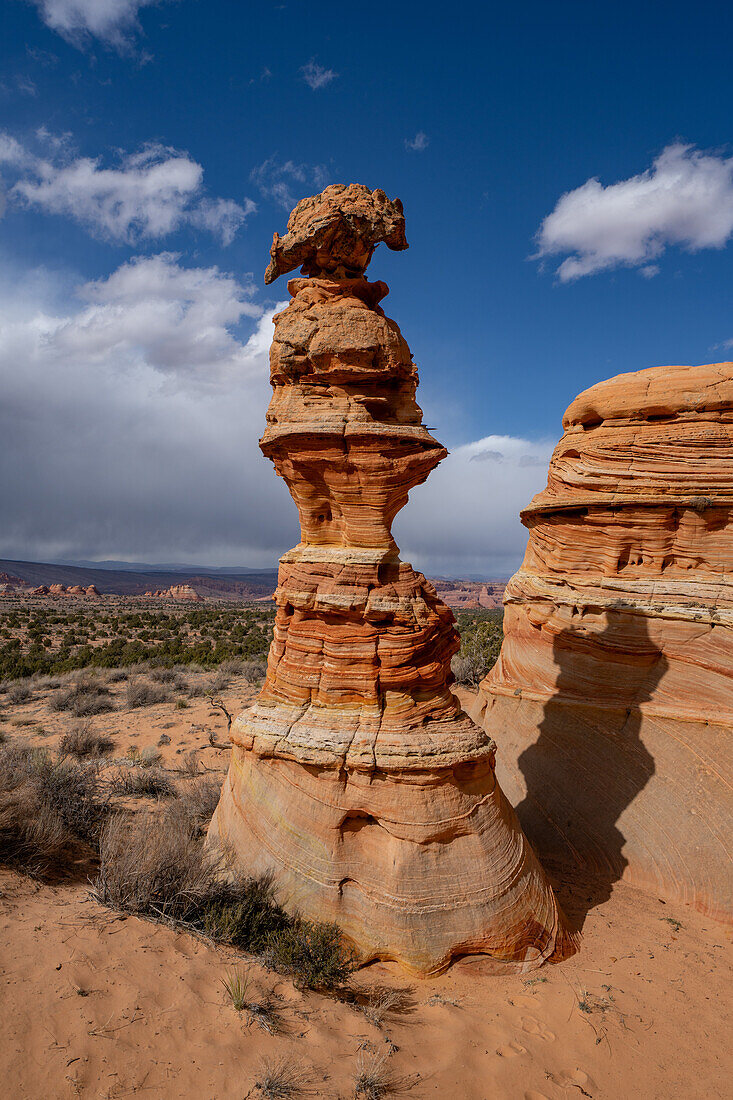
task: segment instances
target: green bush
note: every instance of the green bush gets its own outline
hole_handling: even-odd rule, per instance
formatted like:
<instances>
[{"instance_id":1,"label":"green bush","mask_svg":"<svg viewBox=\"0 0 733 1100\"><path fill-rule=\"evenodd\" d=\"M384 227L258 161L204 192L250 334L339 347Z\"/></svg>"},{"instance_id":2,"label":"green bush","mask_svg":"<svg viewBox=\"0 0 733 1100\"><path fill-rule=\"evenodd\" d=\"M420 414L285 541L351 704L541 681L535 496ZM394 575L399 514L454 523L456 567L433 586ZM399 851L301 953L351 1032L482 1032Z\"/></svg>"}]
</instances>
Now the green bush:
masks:
<instances>
[{"instance_id":1,"label":"green bush","mask_svg":"<svg viewBox=\"0 0 733 1100\"><path fill-rule=\"evenodd\" d=\"M503 613L500 609L461 612L458 617L458 627L461 642L460 651L452 660L451 669L456 681L477 688L481 681L488 673L497 661L503 640Z\"/></svg>"},{"instance_id":2,"label":"green bush","mask_svg":"<svg viewBox=\"0 0 733 1100\"><path fill-rule=\"evenodd\" d=\"M345 946L341 931L336 923L322 923L293 918L288 925L271 937L268 945L267 958L274 968L292 978L296 984L307 988L333 991L343 986L355 968L354 954Z\"/></svg>"}]
</instances>

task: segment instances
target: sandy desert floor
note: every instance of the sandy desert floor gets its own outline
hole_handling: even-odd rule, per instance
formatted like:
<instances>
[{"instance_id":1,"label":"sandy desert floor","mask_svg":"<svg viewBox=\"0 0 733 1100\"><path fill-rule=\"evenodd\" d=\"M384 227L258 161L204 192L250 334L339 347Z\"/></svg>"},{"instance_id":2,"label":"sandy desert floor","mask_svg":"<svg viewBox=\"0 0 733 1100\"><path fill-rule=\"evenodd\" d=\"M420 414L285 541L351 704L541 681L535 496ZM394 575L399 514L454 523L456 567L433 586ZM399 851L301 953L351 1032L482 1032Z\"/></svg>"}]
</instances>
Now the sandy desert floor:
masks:
<instances>
[{"instance_id":1,"label":"sandy desert floor","mask_svg":"<svg viewBox=\"0 0 733 1100\"><path fill-rule=\"evenodd\" d=\"M80 1096L104 1100L135 1095L200 1100L262 1098L263 1060L284 1059L303 1074L301 1095L351 1099L359 1059L381 1059L393 1095L491 1100L558 1100L575 1097L660 1100L733 1096L733 1056L730 1049L733 933L697 913L617 885L609 901L590 911L584 923L582 950L572 959L525 976L496 976L486 959L459 960L440 978L415 983L391 965L375 964L357 973L352 984L361 990L380 984L406 991L402 1004L376 1027L356 1005L297 989L253 960L180 931L104 909L89 896L88 867L80 866L78 876L49 885L0 869L0 1094L19 1100ZM195 751L205 767L223 776L229 755L209 746L209 730L226 739L226 721L203 699L193 698L184 710L167 703L95 716L90 724L113 737L117 757L132 747L157 746L162 734L171 740L158 748L172 777L184 753ZM3 733L54 748L69 719L50 710L45 692L26 703L2 710ZM279 1030L272 1035L234 1009L221 984L235 966L248 975L251 989L274 990L280 999ZM582 883L559 883L559 896L569 916L582 907ZM235 679L223 694L234 711L247 702L255 689Z\"/></svg>"}]
</instances>

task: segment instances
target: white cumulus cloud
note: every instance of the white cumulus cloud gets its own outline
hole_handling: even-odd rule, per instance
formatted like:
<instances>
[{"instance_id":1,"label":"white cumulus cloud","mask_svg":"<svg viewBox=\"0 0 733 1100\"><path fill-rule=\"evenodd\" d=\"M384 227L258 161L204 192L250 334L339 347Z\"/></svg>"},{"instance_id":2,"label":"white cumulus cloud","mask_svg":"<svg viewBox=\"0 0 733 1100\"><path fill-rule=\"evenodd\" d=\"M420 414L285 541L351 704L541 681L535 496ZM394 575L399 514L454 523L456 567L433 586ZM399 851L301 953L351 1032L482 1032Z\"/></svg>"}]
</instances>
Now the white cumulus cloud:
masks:
<instances>
[{"instance_id":1,"label":"white cumulus cloud","mask_svg":"<svg viewBox=\"0 0 733 1100\"><path fill-rule=\"evenodd\" d=\"M559 279L565 282L620 266L640 266L648 276L656 275L656 267L650 263L662 254L668 246L679 245L691 251L725 247L733 233L733 158L699 150L693 146L678 143L666 147L649 169L628 179L605 186L596 178L563 195L552 212L544 219L537 235L537 259L568 253L556 271Z\"/></svg>"},{"instance_id":2,"label":"white cumulus cloud","mask_svg":"<svg viewBox=\"0 0 733 1100\"><path fill-rule=\"evenodd\" d=\"M141 29L137 12L142 8L165 0L31 0L44 23L74 46L81 48L93 37L121 52L128 51Z\"/></svg>"},{"instance_id":3,"label":"white cumulus cloud","mask_svg":"<svg viewBox=\"0 0 733 1100\"><path fill-rule=\"evenodd\" d=\"M52 214L70 217L100 238L131 244L143 238L160 238L187 224L204 228L228 244L246 219L257 207L246 197L241 204L232 200L207 198L203 186L203 167L186 153L158 144L151 144L134 154L122 153L114 167L104 166L100 157L74 157L69 150L68 134L58 139L41 127L36 136L47 152L45 156L37 155L6 132L0 134L0 166L5 165L17 177L8 192L11 201Z\"/></svg>"},{"instance_id":4,"label":"white cumulus cloud","mask_svg":"<svg viewBox=\"0 0 733 1100\"><path fill-rule=\"evenodd\" d=\"M264 312L251 302L251 287L215 268L188 267L166 254L127 262L107 278L80 286L77 303L65 296L62 282L40 272L0 269L0 459L1 556L46 560L50 557L139 557L144 551L158 557L269 567L282 549L296 541L297 515L285 488L257 447L270 394L268 363L272 310ZM249 316L250 336L238 336L239 322Z\"/></svg>"},{"instance_id":5,"label":"white cumulus cloud","mask_svg":"<svg viewBox=\"0 0 733 1100\"><path fill-rule=\"evenodd\" d=\"M528 535L519 518L519 512L547 483L547 471L554 444L549 441L533 441L511 436L491 435L455 448L431 474L427 481L412 492L411 499L394 524L394 533L406 559L428 574L461 577L475 576L501 578L510 576L521 563Z\"/></svg>"}]
</instances>

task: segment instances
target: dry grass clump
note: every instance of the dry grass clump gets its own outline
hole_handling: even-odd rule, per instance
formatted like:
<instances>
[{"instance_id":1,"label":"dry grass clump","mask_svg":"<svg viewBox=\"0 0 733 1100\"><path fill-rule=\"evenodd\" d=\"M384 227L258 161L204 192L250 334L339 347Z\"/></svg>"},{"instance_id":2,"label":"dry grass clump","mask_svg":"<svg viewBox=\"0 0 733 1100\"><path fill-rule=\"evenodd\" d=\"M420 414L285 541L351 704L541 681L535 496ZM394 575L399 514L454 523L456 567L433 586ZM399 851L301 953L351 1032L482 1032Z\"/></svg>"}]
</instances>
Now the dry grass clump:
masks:
<instances>
[{"instance_id":1,"label":"dry grass clump","mask_svg":"<svg viewBox=\"0 0 733 1100\"><path fill-rule=\"evenodd\" d=\"M161 754L155 746L149 745L139 749L134 746L130 747L127 751L126 756L129 762L142 768L152 767L160 762Z\"/></svg>"},{"instance_id":2,"label":"dry grass clump","mask_svg":"<svg viewBox=\"0 0 733 1100\"><path fill-rule=\"evenodd\" d=\"M82 723L71 729L61 737L59 744L59 750L62 755L72 755L79 759L100 757L112 750L114 746L113 740L107 735L95 731L86 723Z\"/></svg>"},{"instance_id":3,"label":"dry grass clump","mask_svg":"<svg viewBox=\"0 0 733 1100\"><path fill-rule=\"evenodd\" d=\"M106 807L98 800L98 774L96 766L66 759L54 760L49 753L18 743L0 748L0 860L32 874L43 874L60 864L81 844L88 847L96 846Z\"/></svg>"},{"instance_id":4,"label":"dry grass clump","mask_svg":"<svg viewBox=\"0 0 733 1100\"><path fill-rule=\"evenodd\" d=\"M359 1054L355 1079L355 1100L379 1100L392 1090L392 1084L387 1063L387 1055L364 1051Z\"/></svg>"},{"instance_id":5,"label":"dry grass clump","mask_svg":"<svg viewBox=\"0 0 733 1100\"><path fill-rule=\"evenodd\" d=\"M109 688L97 679L89 677L80 677L68 687L58 691L51 701L51 705L54 710L69 712L77 717L86 717L113 710L113 704L110 698Z\"/></svg>"},{"instance_id":6,"label":"dry grass clump","mask_svg":"<svg viewBox=\"0 0 733 1100\"><path fill-rule=\"evenodd\" d=\"M175 770L180 774L182 778L196 778L201 774L200 767L200 762L195 750L191 750L181 756L181 758Z\"/></svg>"},{"instance_id":7,"label":"dry grass clump","mask_svg":"<svg viewBox=\"0 0 733 1100\"><path fill-rule=\"evenodd\" d=\"M141 678L128 681L126 695L127 705L131 708L138 708L157 704L169 701L169 690L165 685Z\"/></svg>"},{"instance_id":8,"label":"dry grass clump","mask_svg":"<svg viewBox=\"0 0 733 1100\"><path fill-rule=\"evenodd\" d=\"M285 1056L274 1058L266 1058L261 1061L259 1070L254 1087L268 1100L289 1100L302 1094L307 1083L307 1076L303 1070L298 1068Z\"/></svg>"},{"instance_id":9,"label":"dry grass clump","mask_svg":"<svg viewBox=\"0 0 733 1100\"><path fill-rule=\"evenodd\" d=\"M170 806L169 816L178 820L196 836L204 836L218 803L221 790L221 781L210 777L203 777L186 786L180 793L175 803Z\"/></svg>"},{"instance_id":10,"label":"dry grass clump","mask_svg":"<svg viewBox=\"0 0 733 1100\"><path fill-rule=\"evenodd\" d=\"M397 989L379 985L369 990L364 1001L359 1006L366 1019L376 1027L380 1029L389 1017L407 1013L415 1006L411 990Z\"/></svg>"},{"instance_id":11,"label":"dry grass clump","mask_svg":"<svg viewBox=\"0 0 733 1100\"><path fill-rule=\"evenodd\" d=\"M127 796L157 798L174 796L176 792L172 783L162 770L154 767L146 768L133 767L120 770L112 781L112 789L115 793Z\"/></svg>"}]
</instances>

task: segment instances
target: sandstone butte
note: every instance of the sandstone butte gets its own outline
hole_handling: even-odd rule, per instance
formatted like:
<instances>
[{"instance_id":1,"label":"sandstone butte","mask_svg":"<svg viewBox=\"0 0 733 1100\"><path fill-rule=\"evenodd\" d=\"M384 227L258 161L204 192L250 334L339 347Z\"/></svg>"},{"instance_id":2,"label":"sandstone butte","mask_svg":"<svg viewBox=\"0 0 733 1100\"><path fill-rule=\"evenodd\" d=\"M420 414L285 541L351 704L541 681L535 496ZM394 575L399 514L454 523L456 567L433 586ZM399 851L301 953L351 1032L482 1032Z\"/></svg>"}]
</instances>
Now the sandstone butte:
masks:
<instances>
[{"instance_id":1,"label":"sandstone butte","mask_svg":"<svg viewBox=\"0 0 733 1100\"><path fill-rule=\"evenodd\" d=\"M708 365L660 367L618 376L584 391L569 407L563 420L564 434L551 459L547 486L521 515L530 535L524 562L505 592L505 638L498 663L481 685L479 702L470 712L503 747L498 774L544 864L563 873L587 872L589 904L604 900L620 877L663 898L685 901L715 918L733 920L731 757L733 711L733 362Z\"/></svg>"},{"instance_id":2,"label":"sandstone butte","mask_svg":"<svg viewBox=\"0 0 733 1100\"><path fill-rule=\"evenodd\" d=\"M495 958L498 968L524 969L574 950L551 888L495 778L495 743L463 712L451 690L450 661L459 644L452 614L423 576L401 560L390 527L412 488L422 482L447 452L426 430L415 397L418 375L400 328L379 307L389 288L363 276L374 249L382 241L395 251L407 248L402 204L361 185L335 185L299 203L289 218L287 236L274 238L266 283L302 264L302 277L289 281L290 305L276 316L270 359L273 394L260 447L289 487L300 514L301 543L280 559L276 617L266 681L254 706L234 720L232 761L208 838L229 852L240 874L273 874L282 903L310 919L336 920L362 961L391 958L419 976L441 971L455 954L482 953Z\"/></svg>"}]
</instances>

